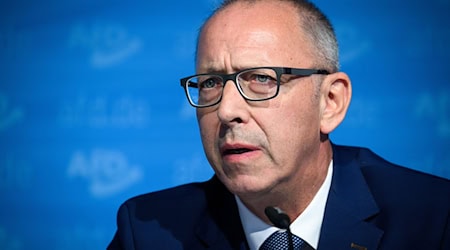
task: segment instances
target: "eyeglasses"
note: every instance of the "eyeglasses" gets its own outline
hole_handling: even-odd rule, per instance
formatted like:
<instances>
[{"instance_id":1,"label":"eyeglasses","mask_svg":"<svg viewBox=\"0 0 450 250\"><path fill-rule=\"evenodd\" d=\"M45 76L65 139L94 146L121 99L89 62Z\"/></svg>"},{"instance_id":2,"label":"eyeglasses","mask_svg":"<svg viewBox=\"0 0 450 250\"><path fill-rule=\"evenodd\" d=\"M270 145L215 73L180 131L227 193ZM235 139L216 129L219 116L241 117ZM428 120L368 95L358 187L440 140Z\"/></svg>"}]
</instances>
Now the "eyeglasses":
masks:
<instances>
[{"instance_id":1,"label":"eyeglasses","mask_svg":"<svg viewBox=\"0 0 450 250\"><path fill-rule=\"evenodd\" d=\"M234 82L239 92L244 99L250 101L262 101L272 99L278 95L280 87L280 82L282 82L282 75L309 76L316 74L326 75L330 73L326 70L322 69L304 69L281 67L257 67L247 69L231 74L217 74L213 73L193 75L180 80L181 85L184 89L189 102L193 107L200 108L209 107L217 104L221 101L225 84L230 80Z\"/></svg>"}]
</instances>

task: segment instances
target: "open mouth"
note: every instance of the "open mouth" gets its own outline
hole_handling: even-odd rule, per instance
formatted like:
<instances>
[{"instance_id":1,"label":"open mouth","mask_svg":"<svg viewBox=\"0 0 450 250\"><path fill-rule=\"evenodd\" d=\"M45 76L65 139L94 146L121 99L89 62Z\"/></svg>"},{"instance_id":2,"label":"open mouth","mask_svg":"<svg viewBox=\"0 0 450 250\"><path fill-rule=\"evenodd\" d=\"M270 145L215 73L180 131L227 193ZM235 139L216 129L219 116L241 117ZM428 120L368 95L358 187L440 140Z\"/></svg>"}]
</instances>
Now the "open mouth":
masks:
<instances>
[{"instance_id":1,"label":"open mouth","mask_svg":"<svg viewBox=\"0 0 450 250\"><path fill-rule=\"evenodd\" d=\"M224 151L223 154L223 155L227 156L225 155L241 154L246 153L252 151L251 149L245 148L238 148L234 149L229 149Z\"/></svg>"}]
</instances>

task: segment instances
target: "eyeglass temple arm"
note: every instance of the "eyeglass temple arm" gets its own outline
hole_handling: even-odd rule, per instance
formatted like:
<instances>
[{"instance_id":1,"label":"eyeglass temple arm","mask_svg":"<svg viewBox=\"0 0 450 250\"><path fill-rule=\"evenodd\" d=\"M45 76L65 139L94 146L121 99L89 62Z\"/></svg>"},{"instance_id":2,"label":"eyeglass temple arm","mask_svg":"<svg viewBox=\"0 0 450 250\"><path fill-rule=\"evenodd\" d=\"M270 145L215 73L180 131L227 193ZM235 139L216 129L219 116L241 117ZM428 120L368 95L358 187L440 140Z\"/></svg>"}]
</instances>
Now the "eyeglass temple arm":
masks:
<instances>
[{"instance_id":1,"label":"eyeglass temple arm","mask_svg":"<svg viewBox=\"0 0 450 250\"><path fill-rule=\"evenodd\" d=\"M330 73L326 70L322 69L303 69L287 68L285 73L287 74L291 74L303 76L308 76L314 74L321 74L325 75Z\"/></svg>"}]
</instances>

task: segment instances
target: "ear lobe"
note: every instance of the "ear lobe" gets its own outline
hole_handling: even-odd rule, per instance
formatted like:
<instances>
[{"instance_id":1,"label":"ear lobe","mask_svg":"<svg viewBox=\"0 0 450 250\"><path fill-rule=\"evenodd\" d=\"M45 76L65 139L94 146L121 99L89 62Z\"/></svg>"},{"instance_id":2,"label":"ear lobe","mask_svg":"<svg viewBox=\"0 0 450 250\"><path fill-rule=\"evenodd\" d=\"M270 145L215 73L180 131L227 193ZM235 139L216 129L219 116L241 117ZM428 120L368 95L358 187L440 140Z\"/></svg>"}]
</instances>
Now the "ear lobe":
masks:
<instances>
[{"instance_id":1,"label":"ear lobe","mask_svg":"<svg viewBox=\"0 0 450 250\"><path fill-rule=\"evenodd\" d=\"M321 125L320 129L322 134L328 134L332 132L343 120L345 116L351 100L352 92L351 82L349 78L345 73L341 72L337 72L329 75L325 78L322 84L321 91Z\"/></svg>"}]
</instances>

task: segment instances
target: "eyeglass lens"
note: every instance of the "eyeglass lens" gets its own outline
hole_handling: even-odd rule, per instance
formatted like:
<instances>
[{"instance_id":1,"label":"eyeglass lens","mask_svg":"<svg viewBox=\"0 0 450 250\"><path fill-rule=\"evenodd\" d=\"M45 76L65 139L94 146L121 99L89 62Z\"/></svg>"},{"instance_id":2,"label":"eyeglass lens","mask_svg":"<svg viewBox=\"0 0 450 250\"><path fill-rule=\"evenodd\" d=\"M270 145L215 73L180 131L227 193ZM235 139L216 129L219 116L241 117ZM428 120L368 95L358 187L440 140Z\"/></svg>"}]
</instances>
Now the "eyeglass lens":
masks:
<instances>
[{"instance_id":1,"label":"eyeglass lens","mask_svg":"<svg viewBox=\"0 0 450 250\"><path fill-rule=\"evenodd\" d=\"M237 84L238 89L241 95L248 100L263 100L271 98L276 95L278 86L277 79L277 74L273 69L267 68L261 68L257 69L251 69L243 71L236 75L232 75L237 78L233 79ZM211 74L212 75L201 75L192 77L188 81L187 88L189 97L192 103L196 105L203 106L214 104L220 100L226 80L223 76Z\"/></svg>"}]
</instances>

